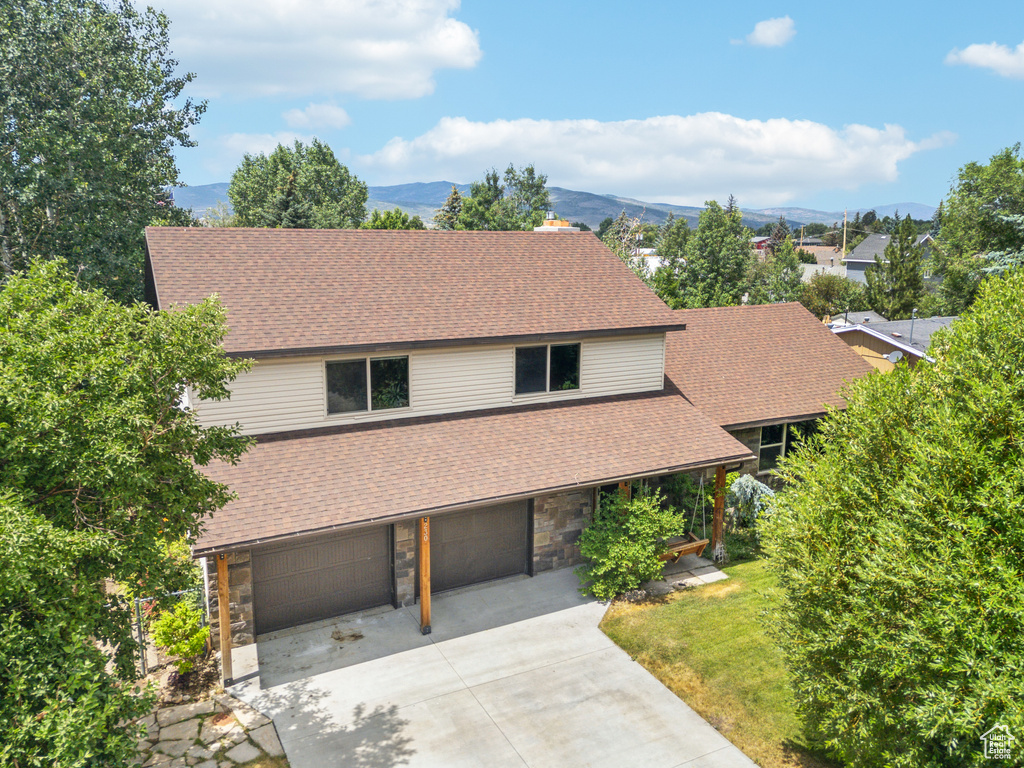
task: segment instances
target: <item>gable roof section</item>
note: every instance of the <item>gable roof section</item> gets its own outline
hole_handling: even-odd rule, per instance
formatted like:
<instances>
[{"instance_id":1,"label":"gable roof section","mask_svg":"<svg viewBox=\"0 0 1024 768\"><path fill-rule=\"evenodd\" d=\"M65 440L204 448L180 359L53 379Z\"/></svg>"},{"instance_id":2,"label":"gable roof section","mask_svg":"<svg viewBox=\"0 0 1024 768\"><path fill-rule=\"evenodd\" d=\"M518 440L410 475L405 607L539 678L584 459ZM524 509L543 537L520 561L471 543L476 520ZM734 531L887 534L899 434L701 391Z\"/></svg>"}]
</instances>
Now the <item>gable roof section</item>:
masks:
<instances>
[{"instance_id":1,"label":"gable roof section","mask_svg":"<svg viewBox=\"0 0 1024 768\"><path fill-rule=\"evenodd\" d=\"M217 292L228 312L229 333L223 345L229 354L325 353L359 348L406 347L550 336L663 331L678 326L679 319L610 251L591 233L487 232L250 229L153 227L146 229L147 265L159 308L195 303Z\"/></svg>"},{"instance_id":2,"label":"gable roof section","mask_svg":"<svg viewBox=\"0 0 1024 768\"><path fill-rule=\"evenodd\" d=\"M798 303L788 303L675 311L687 325L687 331L666 334L666 375L684 396L715 423L732 428L822 416L827 406L846 407L839 392L844 384L874 370L861 357Z\"/></svg>"},{"instance_id":3,"label":"gable roof section","mask_svg":"<svg viewBox=\"0 0 1024 768\"><path fill-rule=\"evenodd\" d=\"M218 462L203 468L212 479L230 485L238 497L209 519L195 549L196 554L361 524L393 522L398 519L509 500L639 476L668 473L752 458L748 449L714 424L674 391L495 410L442 417L428 417L264 437L234 466Z\"/></svg>"}]
</instances>

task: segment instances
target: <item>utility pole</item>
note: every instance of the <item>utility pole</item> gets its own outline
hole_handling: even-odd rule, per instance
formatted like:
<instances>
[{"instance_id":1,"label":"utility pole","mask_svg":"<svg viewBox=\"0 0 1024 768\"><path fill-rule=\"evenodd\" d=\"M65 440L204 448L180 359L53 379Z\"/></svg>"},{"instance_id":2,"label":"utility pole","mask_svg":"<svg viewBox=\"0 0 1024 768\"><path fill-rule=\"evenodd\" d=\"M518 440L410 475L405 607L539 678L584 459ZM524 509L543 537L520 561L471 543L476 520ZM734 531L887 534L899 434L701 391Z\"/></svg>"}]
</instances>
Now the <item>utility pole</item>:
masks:
<instances>
[{"instance_id":1,"label":"utility pole","mask_svg":"<svg viewBox=\"0 0 1024 768\"><path fill-rule=\"evenodd\" d=\"M800 240L800 245L801 249L803 247L804 231L804 225L801 225Z\"/></svg>"},{"instance_id":2,"label":"utility pole","mask_svg":"<svg viewBox=\"0 0 1024 768\"><path fill-rule=\"evenodd\" d=\"M847 227L847 211L848 210L844 209L844 214L843 237L842 253L845 258L846 249Z\"/></svg>"}]
</instances>

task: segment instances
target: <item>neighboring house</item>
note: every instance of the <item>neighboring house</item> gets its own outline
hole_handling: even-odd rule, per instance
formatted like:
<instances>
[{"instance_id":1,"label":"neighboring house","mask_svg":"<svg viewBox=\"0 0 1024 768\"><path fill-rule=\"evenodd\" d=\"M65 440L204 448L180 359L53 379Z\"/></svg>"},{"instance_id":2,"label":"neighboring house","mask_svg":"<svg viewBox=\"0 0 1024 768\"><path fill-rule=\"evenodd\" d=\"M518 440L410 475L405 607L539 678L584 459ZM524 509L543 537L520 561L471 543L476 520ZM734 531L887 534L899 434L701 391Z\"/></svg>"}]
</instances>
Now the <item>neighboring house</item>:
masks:
<instances>
[{"instance_id":1,"label":"neighboring house","mask_svg":"<svg viewBox=\"0 0 1024 768\"><path fill-rule=\"evenodd\" d=\"M203 469L238 496L206 523L193 554L205 558L215 638L223 618L234 645L252 643L256 635L375 606L412 604L422 588L435 592L498 578L568 567L579 563L578 536L591 518L600 487L633 479L734 467L768 456L770 446L750 446L743 430L818 417L825 403L842 404L836 393L843 380L868 370L859 358L798 305L671 312L593 233L480 232L151 228L147 230L147 298L160 308L193 303L217 292L227 311L226 354L256 359L253 370L234 381L230 401L190 400L203 426L239 423L258 442L235 466L217 463ZM710 364L721 381L704 376L690 382L673 371L702 371ZM724 391L734 416L722 421L717 399ZM429 583L418 569L420 551L430 554ZM795 339L793 350L780 352L780 330ZM219 599L217 582L229 584L229 600ZM739 427L735 438L721 426Z\"/></svg>"},{"instance_id":2,"label":"neighboring house","mask_svg":"<svg viewBox=\"0 0 1024 768\"><path fill-rule=\"evenodd\" d=\"M845 259L847 270L847 277L861 283L866 283L865 271L875 263L876 255L883 263L887 260L883 252L891 239L891 235L883 234L869 234ZM914 245L928 247L933 240L930 234L919 235L915 240Z\"/></svg>"},{"instance_id":3,"label":"neighboring house","mask_svg":"<svg viewBox=\"0 0 1024 768\"><path fill-rule=\"evenodd\" d=\"M771 237L761 236L750 238L750 244L756 251L761 252L765 250L771 240Z\"/></svg>"},{"instance_id":4,"label":"neighboring house","mask_svg":"<svg viewBox=\"0 0 1024 768\"><path fill-rule=\"evenodd\" d=\"M687 325L686 331L668 333L666 370L667 384L675 387L704 414L749 448L754 457L744 464L743 471L759 474L767 473L794 443L800 430L806 430L831 407L845 407L840 391L844 383L864 375L872 369L799 303L778 304L675 311Z\"/></svg>"},{"instance_id":5,"label":"neighboring house","mask_svg":"<svg viewBox=\"0 0 1024 768\"><path fill-rule=\"evenodd\" d=\"M927 354L932 334L939 329L949 326L958 317L948 316L912 320L876 322L868 324L855 324L833 327L833 331L873 367L883 371L891 371L900 360L905 360L912 368L921 359L931 361Z\"/></svg>"},{"instance_id":6,"label":"neighboring house","mask_svg":"<svg viewBox=\"0 0 1024 768\"><path fill-rule=\"evenodd\" d=\"M802 272L801 282L809 283L816 274L827 274L834 275L838 277L846 277L846 267L840 263L833 266L825 266L818 264L801 264Z\"/></svg>"},{"instance_id":7,"label":"neighboring house","mask_svg":"<svg viewBox=\"0 0 1024 768\"><path fill-rule=\"evenodd\" d=\"M832 267L841 266L843 260L840 248L834 246L816 245L807 245L801 246L797 243L797 249L805 251L813 255L818 265Z\"/></svg>"},{"instance_id":8,"label":"neighboring house","mask_svg":"<svg viewBox=\"0 0 1024 768\"><path fill-rule=\"evenodd\" d=\"M887 318L875 312L868 310L863 310L859 311L849 311L836 315L832 316L829 322L829 327L842 327L856 325L871 324L875 324L888 322Z\"/></svg>"}]
</instances>

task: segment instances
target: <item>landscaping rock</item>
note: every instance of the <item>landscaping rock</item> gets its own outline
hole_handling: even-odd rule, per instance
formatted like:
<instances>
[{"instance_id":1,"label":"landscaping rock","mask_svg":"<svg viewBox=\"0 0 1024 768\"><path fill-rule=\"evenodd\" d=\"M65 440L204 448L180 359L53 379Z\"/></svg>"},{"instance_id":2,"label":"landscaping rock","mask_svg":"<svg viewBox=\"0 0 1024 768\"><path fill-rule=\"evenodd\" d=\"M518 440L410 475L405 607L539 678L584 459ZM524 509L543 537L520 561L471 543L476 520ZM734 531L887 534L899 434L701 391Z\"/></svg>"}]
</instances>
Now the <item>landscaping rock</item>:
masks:
<instances>
[{"instance_id":1,"label":"landscaping rock","mask_svg":"<svg viewBox=\"0 0 1024 768\"><path fill-rule=\"evenodd\" d=\"M195 745L186 750L185 756L194 762L202 760L208 760L212 758L214 753L205 746Z\"/></svg>"},{"instance_id":2,"label":"landscaping rock","mask_svg":"<svg viewBox=\"0 0 1024 768\"><path fill-rule=\"evenodd\" d=\"M240 730L240 726L237 720L233 716L225 714L218 714L210 717L205 720L200 731L199 739L204 743L209 744L231 732L233 730Z\"/></svg>"},{"instance_id":3,"label":"landscaping rock","mask_svg":"<svg viewBox=\"0 0 1024 768\"><path fill-rule=\"evenodd\" d=\"M187 740L191 742L195 740L199 733L200 723L198 719L188 719L160 728L160 741L181 740Z\"/></svg>"},{"instance_id":4,"label":"landscaping rock","mask_svg":"<svg viewBox=\"0 0 1024 768\"><path fill-rule=\"evenodd\" d=\"M218 765L216 761L211 759L197 764L193 768L218 768Z\"/></svg>"},{"instance_id":5,"label":"landscaping rock","mask_svg":"<svg viewBox=\"0 0 1024 768\"><path fill-rule=\"evenodd\" d=\"M243 763L248 762L256 758L261 756L262 752L249 742L247 741L236 746L226 753L226 757L237 763Z\"/></svg>"},{"instance_id":6,"label":"landscaping rock","mask_svg":"<svg viewBox=\"0 0 1024 768\"><path fill-rule=\"evenodd\" d=\"M642 585L644 591L651 596L661 596L669 594L673 591L673 587L663 580L654 580L646 583Z\"/></svg>"},{"instance_id":7,"label":"landscaping rock","mask_svg":"<svg viewBox=\"0 0 1024 768\"><path fill-rule=\"evenodd\" d=\"M717 570L713 573L704 574L699 576L700 580L704 583L711 583L722 580L727 579L729 575Z\"/></svg>"},{"instance_id":8,"label":"landscaping rock","mask_svg":"<svg viewBox=\"0 0 1024 768\"><path fill-rule=\"evenodd\" d=\"M144 764L144 768L149 768L152 766L165 766L169 764L173 758L164 754L154 753Z\"/></svg>"},{"instance_id":9,"label":"landscaping rock","mask_svg":"<svg viewBox=\"0 0 1024 768\"><path fill-rule=\"evenodd\" d=\"M249 732L249 737L268 755L274 757L283 756L284 752L275 727L272 723Z\"/></svg>"},{"instance_id":10,"label":"landscaping rock","mask_svg":"<svg viewBox=\"0 0 1024 768\"><path fill-rule=\"evenodd\" d=\"M228 709L232 711L235 716L246 729L251 730L270 723L270 719L260 713L248 705L233 697L228 694L221 694L216 697L217 702Z\"/></svg>"},{"instance_id":11,"label":"landscaping rock","mask_svg":"<svg viewBox=\"0 0 1024 768\"><path fill-rule=\"evenodd\" d=\"M174 757L182 756L192 744L194 740L186 740L165 741L161 741L154 747L154 751L160 753Z\"/></svg>"},{"instance_id":12,"label":"landscaping rock","mask_svg":"<svg viewBox=\"0 0 1024 768\"><path fill-rule=\"evenodd\" d=\"M246 737L245 731L236 723L233 729L222 736L216 743L220 745L220 749L228 748L235 744L245 741ZM218 748L212 745L210 746L216 751Z\"/></svg>"},{"instance_id":13,"label":"landscaping rock","mask_svg":"<svg viewBox=\"0 0 1024 768\"><path fill-rule=\"evenodd\" d=\"M192 718L202 714L210 713L216 709L216 703L212 700L207 700L159 709L156 713L156 720L162 726L169 725L173 723Z\"/></svg>"}]
</instances>

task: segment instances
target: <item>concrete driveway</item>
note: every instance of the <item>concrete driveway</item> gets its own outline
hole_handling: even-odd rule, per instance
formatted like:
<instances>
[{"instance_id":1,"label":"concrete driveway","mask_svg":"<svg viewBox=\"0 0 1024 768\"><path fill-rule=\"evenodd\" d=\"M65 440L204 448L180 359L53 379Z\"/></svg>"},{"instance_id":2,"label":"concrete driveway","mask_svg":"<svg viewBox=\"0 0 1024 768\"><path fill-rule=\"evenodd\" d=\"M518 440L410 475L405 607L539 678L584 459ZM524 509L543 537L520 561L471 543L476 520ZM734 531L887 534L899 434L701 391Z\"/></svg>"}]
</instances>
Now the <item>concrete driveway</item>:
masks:
<instances>
[{"instance_id":1,"label":"concrete driveway","mask_svg":"<svg viewBox=\"0 0 1024 768\"><path fill-rule=\"evenodd\" d=\"M562 768L589 766L664 768L746 768L756 765L597 629L606 607L578 596L576 576L570 570L512 579L434 597L432 635L419 634L419 607L361 614L262 637L256 647L260 667L230 691L272 718L293 768L497 767ZM250 648L235 651L235 670L244 670Z\"/></svg>"}]
</instances>

